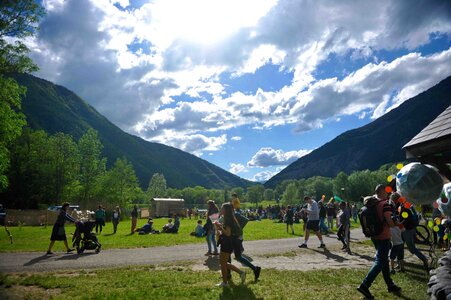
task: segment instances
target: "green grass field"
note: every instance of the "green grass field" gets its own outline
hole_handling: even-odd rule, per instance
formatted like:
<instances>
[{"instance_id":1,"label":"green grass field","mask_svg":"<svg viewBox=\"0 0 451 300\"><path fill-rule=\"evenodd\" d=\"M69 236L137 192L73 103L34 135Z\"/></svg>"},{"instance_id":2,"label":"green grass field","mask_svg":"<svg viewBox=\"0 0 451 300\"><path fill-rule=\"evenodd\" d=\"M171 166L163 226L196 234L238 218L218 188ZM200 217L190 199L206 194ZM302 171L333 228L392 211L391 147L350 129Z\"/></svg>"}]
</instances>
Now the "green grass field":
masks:
<instances>
[{"instance_id":1,"label":"green grass field","mask_svg":"<svg viewBox=\"0 0 451 300\"><path fill-rule=\"evenodd\" d=\"M119 224L117 234L112 234L113 229L112 225L109 221L103 229L102 233L98 238L104 249L119 248L131 248L144 247L167 246L194 243L205 243L205 239L190 236L190 232L194 231L197 220L191 219L181 219L181 226L178 234L170 234L130 235L131 221L123 221ZM9 227L15 243L11 244L4 230L0 228L0 252L42 251L46 251L50 240L52 226L42 227L23 226L23 227ZM276 239L293 237L294 236L286 232L286 224L280 223L274 223L274 221L265 219L261 221L250 221L244 231L246 240ZM154 227L159 230L168 222L166 218L154 219ZM298 224L294 224L295 236L303 236L302 223ZM66 232L69 241L75 229L74 225L70 224L66 224ZM64 247L62 242L56 242L54 249L56 251L63 251ZM138 227L141 227L147 221L143 219L138 221ZM354 227L359 225L352 223Z\"/></svg>"},{"instance_id":2,"label":"green grass field","mask_svg":"<svg viewBox=\"0 0 451 300\"><path fill-rule=\"evenodd\" d=\"M368 271L364 269L343 269L335 270L329 269L313 271L295 271L267 269L263 270L258 283L254 283L252 276L248 277L244 285L239 284L239 280L236 274L232 275L237 284L223 289L214 286L221 280L219 271L212 269L205 271L194 271L189 268L189 264L183 265L150 266L65 272L25 273L0 275L0 293L10 297L15 295L22 299L54 299L208 299L345 299L350 300L363 298L355 289ZM427 299L426 288L426 272L408 266L408 273L397 273L394 277L395 282L403 288L402 294L398 296L388 293L381 275L377 278L371 289L374 296L378 299Z\"/></svg>"}]
</instances>

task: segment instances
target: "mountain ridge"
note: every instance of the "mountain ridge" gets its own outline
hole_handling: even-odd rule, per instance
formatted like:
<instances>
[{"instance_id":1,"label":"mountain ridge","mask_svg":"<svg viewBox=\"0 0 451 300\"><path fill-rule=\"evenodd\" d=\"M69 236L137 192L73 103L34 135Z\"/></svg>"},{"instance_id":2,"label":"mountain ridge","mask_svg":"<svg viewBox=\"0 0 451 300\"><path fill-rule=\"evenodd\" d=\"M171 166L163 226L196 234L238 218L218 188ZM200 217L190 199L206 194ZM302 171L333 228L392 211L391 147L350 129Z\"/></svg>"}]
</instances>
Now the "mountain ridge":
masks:
<instances>
[{"instance_id":1,"label":"mountain ridge","mask_svg":"<svg viewBox=\"0 0 451 300\"><path fill-rule=\"evenodd\" d=\"M179 188L199 186L210 188L247 187L254 184L229 172L203 159L173 147L161 144L146 141L139 137L125 132L111 122L86 102L67 88L28 74L17 74L13 76L19 83L27 88L27 93L22 102L22 111L26 116L29 127L36 130L42 129L51 134L62 132L73 136L77 140L91 127L97 131L104 148L102 154L107 158L107 162L110 167L118 157L126 157L133 165L142 188L146 189L152 175L156 173L163 173L167 181L168 187Z\"/></svg>"},{"instance_id":2,"label":"mountain ridge","mask_svg":"<svg viewBox=\"0 0 451 300\"><path fill-rule=\"evenodd\" d=\"M397 107L372 122L361 127L344 132L307 155L300 158L264 183L266 188L273 188L280 182L287 179L297 179L318 176L333 177L342 171L349 174L354 171L369 169L374 170L385 164L405 160L405 154L402 147L422 129L451 104L451 75L429 89L407 100Z\"/></svg>"}]
</instances>

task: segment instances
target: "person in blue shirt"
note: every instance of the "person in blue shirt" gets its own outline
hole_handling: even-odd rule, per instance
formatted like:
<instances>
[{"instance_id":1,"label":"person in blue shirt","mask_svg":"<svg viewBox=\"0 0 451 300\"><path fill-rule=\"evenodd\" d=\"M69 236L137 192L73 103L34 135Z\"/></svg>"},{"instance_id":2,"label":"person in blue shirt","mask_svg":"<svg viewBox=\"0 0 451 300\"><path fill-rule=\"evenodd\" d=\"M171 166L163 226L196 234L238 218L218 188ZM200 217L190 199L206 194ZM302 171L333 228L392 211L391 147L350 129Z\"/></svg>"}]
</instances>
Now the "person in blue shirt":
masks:
<instances>
[{"instance_id":1,"label":"person in blue shirt","mask_svg":"<svg viewBox=\"0 0 451 300\"><path fill-rule=\"evenodd\" d=\"M102 231L103 226L105 226L105 211L101 205L99 205L97 211L96 209L95 216L96 227L95 229L97 234L100 228L100 234Z\"/></svg>"}]
</instances>

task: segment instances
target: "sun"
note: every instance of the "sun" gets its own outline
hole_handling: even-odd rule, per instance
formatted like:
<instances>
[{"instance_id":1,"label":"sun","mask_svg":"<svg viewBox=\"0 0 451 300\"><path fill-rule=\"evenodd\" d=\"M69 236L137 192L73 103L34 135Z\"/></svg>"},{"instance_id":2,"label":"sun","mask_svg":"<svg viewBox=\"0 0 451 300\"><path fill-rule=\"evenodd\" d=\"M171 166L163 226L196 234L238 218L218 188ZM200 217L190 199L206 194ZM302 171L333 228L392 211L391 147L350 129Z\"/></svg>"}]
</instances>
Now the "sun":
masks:
<instances>
[{"instance_id":1,"label":"sun","mask_svg":"<svg viewBox=\"0 0 451 300\"><path fill-rule=\"evenodd\" d=\"M167 43L179 39L183 39L194 43L207 44L213 44L225 39L242 28L255 26L260 18L267 14L270 9L278 2L276 0L192 0L162 0L151 3L151 21L153 33L158 36Z\"/></svg>"}]
</instances>

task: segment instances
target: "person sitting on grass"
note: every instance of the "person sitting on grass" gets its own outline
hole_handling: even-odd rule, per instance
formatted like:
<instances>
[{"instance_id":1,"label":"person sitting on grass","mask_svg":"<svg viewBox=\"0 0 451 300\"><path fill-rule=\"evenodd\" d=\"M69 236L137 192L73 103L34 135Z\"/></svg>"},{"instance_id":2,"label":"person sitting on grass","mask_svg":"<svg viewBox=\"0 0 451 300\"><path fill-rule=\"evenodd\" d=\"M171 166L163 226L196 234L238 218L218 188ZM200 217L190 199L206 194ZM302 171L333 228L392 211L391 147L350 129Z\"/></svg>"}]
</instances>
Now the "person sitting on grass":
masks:
<instances>
[{"instance_id":1,"label":"person sitting on grass","mask_svg":"<svg viewBox=\"0 0 451 300\"><path fill-rule=\"evenodd\" d=\"M156 233L155 229L154 231L153 228L153 219L151 218L149 218L147 223L142 227L137 229L136 232L138 232L138 234L143 235L143 234Z\"/></svg>"},{"instance_id":2,"label":"person sitting on grass","mask_svg":"<svg viewBox=\"0 0 451 300\"><path fill-rule=\"evenodd\" d=\"M174 225L172 222L173 221L172 218L169 218L168 221L168 223L163 226L163 228L162 232L165 233L166 233L172 229Z\"/></svg>"},{"instance_id":3,"label":"person sitting on grass","mask_svg":"<svg viewBox=\"0 0 451 300\"><path fill-rule=\"evenodd\" d=\"M198 220L197 222L197 226L195 227L195 231L190 233L192 236L201 237L205 236L205 231L202 225L202 220Z\"/></svg>"},{"instance_id":4,"label":"person sitting on grass","mask_svg":"<svg viewBox=\"0 0 451 300\"><path fill-rule=\"evenodd\" d=\"M172 218L169 219L167 224L163 226L163 233L178 233L178 232L180 225L180 221L179 217L175 214L173 215L175 220L173 224L172 222Z\"/></svg>"}]
</instances>

